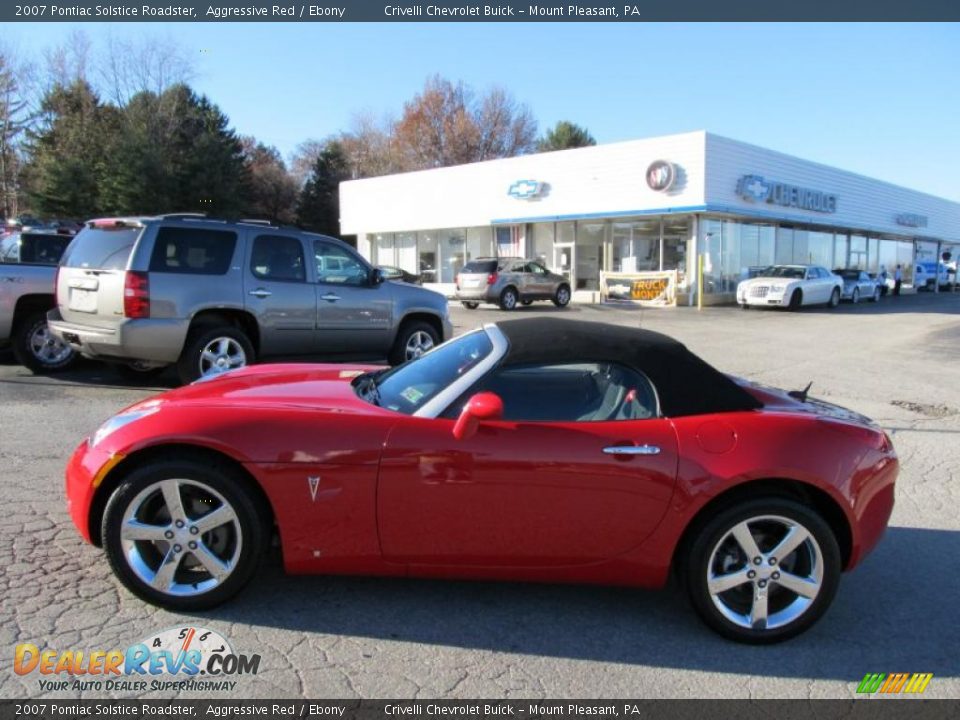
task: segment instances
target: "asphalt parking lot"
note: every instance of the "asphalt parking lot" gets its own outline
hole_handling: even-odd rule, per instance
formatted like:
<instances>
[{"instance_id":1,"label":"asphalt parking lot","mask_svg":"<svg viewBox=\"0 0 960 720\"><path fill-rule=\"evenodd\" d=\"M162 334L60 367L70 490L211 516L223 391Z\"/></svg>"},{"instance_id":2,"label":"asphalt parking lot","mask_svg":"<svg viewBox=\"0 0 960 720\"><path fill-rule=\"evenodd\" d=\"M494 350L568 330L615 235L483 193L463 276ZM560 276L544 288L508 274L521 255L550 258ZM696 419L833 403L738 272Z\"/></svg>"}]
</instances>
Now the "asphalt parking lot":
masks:
<instances>
[{"instance_id":1,"label":"asphalt parking lot","mask_svg":"<svg viewBox=\"0 0 960 720\"><path fill-rule=\"evenodd\" d=\"M560 697L851 697L866 672L933 672L926 696L960 698L959 631L955 608L960 589L960 294L887 297L882 303L789 313L728 308L624 309L575 305L560 312L547 303L520 309L514 315L545 314L635 325L671 334L723 370L787 388L801 388L813 380L812 394L872 416L891 433L902 462L895 512L885 540L860 568L844 577L832 609L814 629L787 644L764 648L739 646L720 639L700 624L678 591L650 592L613 588L284 576L274 559L239 598L217 610L181 617L147 605L120 588L99 551L82 543L68 520L63 498L62 468L75 445L114 412L160 388L131 386L107 368L90 363L59 377L35 377L8 358L0 359L0 505L0 650L6 657L0 679L1 697L160 697L161 693L39 691L37 674L20 677L11 671L14 646L25 641L62 650L123 648L155 632L182 624L211 628L228 637L236 651L263 655L258 675L239 678L233 697L555 698ZM470 311L453 306L456 332L508 316L492 307Z\"/></svg>"}]
</instances>

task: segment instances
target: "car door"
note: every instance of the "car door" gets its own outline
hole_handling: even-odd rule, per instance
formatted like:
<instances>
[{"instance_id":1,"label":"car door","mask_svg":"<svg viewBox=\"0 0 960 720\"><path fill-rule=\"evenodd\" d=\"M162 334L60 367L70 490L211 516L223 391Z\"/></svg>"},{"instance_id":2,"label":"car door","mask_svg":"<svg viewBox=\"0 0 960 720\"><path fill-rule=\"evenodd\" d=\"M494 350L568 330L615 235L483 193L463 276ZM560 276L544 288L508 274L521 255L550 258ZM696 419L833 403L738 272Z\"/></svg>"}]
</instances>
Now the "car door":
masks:
<instances>
[{"instance_id":1,"label":"car door","mask_svg":"<svg viewBox=\"0 0 960 720\"><path fill-rule=\"evenodd\" d=\"M676 436L671 422L655 414L655 395L644 377L634 384L653 409L635 416L609 419L607 395L595 399L588 390L593 370L576 367L570 372L530 367L497 371L493 379L468 392L496 389L504 400L504 420L482 424L474 436L457 441L452 434L454 417L465 398L451 406L446 418L407 418L398 424L385 443L378 486L378 525L385 559L412 564L502 567L552 567L588 564L619 555L639 545L662 519L674 488L678 461Z\"/></svg>"},{"instance_id":2,"label":"car door","mask_svg":"<svg viewBox=\"0 0 960 720\"><path fill-rule=\"evenodd\" d=\"M540 298L548 298L553 296L553 280L546 268L535 262L527 263L527 271L530 278L531 293Z\"/></svg>"},{"instance_id":3,"label":"car door","mask_svg":"<svg viewBox=\"0 0 960 720\"><path fill-rule=\"evenodd\" d=\"M317 277L315 292L316 298L317 345L319 352L327 354L360 354L385 352L391 341L392 322L395 286L388 282L374 284L371 280L371 268L345 247L333 241L314 239L312 248Z\"/></svg>"},{"instance_id":4,"label":"car door","mask_svg":"<svg viewBox=\"0 0 960 720\"><path fill-rule=\"evenodd\" d=\"M261 355L296 355L313 353L316 349L316 294L313 284L308 281L305 248L299 236L272 229L268 232L249 232L252 239L248 244L245 306L257 319L260 330Z\"/></svg>"}]
</instances>

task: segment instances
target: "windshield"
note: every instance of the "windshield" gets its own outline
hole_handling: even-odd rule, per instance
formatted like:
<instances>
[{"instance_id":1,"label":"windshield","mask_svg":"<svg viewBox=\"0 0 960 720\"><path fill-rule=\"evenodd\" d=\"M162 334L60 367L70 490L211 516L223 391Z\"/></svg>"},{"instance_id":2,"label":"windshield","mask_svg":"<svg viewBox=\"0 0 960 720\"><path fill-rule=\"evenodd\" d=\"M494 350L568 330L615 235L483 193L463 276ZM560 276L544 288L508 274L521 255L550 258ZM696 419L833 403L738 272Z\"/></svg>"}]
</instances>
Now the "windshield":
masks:
<instances>
[{"instance_id":1,"label":"windshield","mask_svg":"<svg viewBox=\"0 0 960 720\"><path fill-rule=\"evenodd\" d=\"M411 415L489 355L494 347L485 331L477 330L440 346L417 359L408 362L381 375L361 376L355 384L358 392L365 400L391 410Z\"/></svg>"},{"instance_id":2,"label":"windshield","mask_svg":"<svg viewBox=\"0 0 960 720\"><path fill-rule=\"evenodd\" d=\"M761 277L790 278L803 279L805 271L803 267L783 266L769 266L760 275Z\"/></svg>"},{"instance_id":3,"label":"windshield","mask_svg":"<svg viewBox=\"0 0 960 720\"><path fill-rule=\"evenodd\" d=\"M135 242L142 231L142 228L126 227L118 229L86 228L77 235L67 249L61 264L66 267L108 270L125 270Z\"/></svg>"}]
</instances>

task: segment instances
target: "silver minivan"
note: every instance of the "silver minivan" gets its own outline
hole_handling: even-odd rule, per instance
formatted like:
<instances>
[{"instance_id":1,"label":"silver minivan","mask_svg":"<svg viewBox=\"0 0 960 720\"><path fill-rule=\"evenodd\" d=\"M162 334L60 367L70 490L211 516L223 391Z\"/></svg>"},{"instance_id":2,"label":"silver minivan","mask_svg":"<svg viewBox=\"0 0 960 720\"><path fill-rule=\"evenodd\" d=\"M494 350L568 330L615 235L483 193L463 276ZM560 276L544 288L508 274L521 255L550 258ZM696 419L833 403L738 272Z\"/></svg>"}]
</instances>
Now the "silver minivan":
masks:
<instances>
[{"instance_id":1,"label":"silver minivan","mask_svg":"<svg viewBox=\"0 0 960 720\"><path fill-rule=\"evenodd\" d=\"M394 365L418 356L453 335L446 299L438 293L408 284L387 281L348 245L334 238L254 221L227 222L193 214L91 220L69 245L60 264L56 286L56 307L47 317L52 332L88 357L118 363L133 371L150 372L174 364L183 383L232 369L269 357L387 358Z\"/></svg>"}]
</instances>

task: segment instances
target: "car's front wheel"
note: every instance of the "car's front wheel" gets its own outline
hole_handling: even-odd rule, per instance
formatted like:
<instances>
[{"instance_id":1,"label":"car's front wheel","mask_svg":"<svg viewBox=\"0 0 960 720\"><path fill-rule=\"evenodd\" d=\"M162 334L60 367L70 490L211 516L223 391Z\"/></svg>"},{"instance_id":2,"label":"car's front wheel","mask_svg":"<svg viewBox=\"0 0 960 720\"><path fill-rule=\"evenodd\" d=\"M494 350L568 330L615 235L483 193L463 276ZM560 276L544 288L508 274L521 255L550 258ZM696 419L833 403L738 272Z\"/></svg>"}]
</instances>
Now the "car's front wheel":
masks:
<instances>
[{"instance_id":1,"label":"car's front wheel","mask_svg":"<svg viewBox=\"0 0 960 720\"><path fill-rule=\"evenodd\" d=\"M830 308L835 308L840 305L840 300L841 294L840 289L835 287L831 294L830 299L828 304Z\"/></svg>"},{"instance_id":2,"label":"car's front wheel","mask_svg":"<svg viewBox=\"0 0 960 720\"><path fill-rule=\"evenodd\" d=\"M410 360L416 359L440 343L440 338L435 328L427 322L415 321L402 324L389 358L390 365L398 365Z\"/></svg>"},{"instance_id":3,"label":"car's front wheel","mask_svg":"<svg viewBox=\"0 0 960 720\"><path fill-rule=\"evenodd\" d=\"M131 592L150 603L181 612L206 609L224 602L240 591L256 571L269 541L269 526L251 499L236 471L225 465L174 460L154 463L137 468L123 480L110 497L103 516L102 535L105 552L116 576Z\"/></svg>"},{"instance_id":4,"label":"car's front wheel","mask_svg":"<svg viewBox=\"0 0 960 720\"><path fill-rule=\"evenodd\" d=\"M242 330L231 326L205 328L201 326L191 332L177 365L178 374L182 383L187 384L199 378L215 375L251 364L255 358L255 352L250 341Z\"/></svg>"},{"instance_id":5,"label":"car's front wheel","mask_svg":"<svg viewBox=\"0 0 960 720\"><path fill-rule=\"evenodd\" d=\"M554 305L558 307L564 307L569 304L571 297L570 288L566 285L561 285L557 290L553 299Z\"/></svg>"},{"instance_id":6,"label":"car's front wheel","mask_svg":"<svg viewBox=\"0 0 960 720\"><path fill-rule=\"evenodd\" d=\"M858 288L854 288L851 295L851 300L853 304L859 303L860 299L860 292Z\"/></svg>"},{"instance_id":7,"label":"car's front wheel","mask_svg":"<svg viewBox=\"0 0 960 720\"><path fill-rule=\"evenodd\" d=\"M39 312L28 316L18 323L14 334L13 343L14 353L18 362L36 373L53 372L65 370L74 364L78 358L76 351L69 345L59 339L50 332L45 313Z\"/></svg>"},{"instance_id":8,"label":"car's front wheel","mask_svg":"<svg viewBox=\"0 0 960 720\"><path fill-rule=\"evenodd\" d=\"M771 497L753 500L721 511L705 523L694 536L686 560L684 579L693 606L704 621L719 634L736 641L754 644L774 643L793 637L811 627L828 608L837 588L841 571L840 550L832 530L819 514L803 504L784 498Z\"/></svg>"},{"instance_id":9,"label":"car's front wheel","mask_svg":"<svg viewBox=\"0 0 960 720\"><path fill-rule=\"evenodd\" d=\"M792 293L788 305L788 309L792 311L799 310L802 305L802 291L799 289L795 289Z\"/></svg>"}]
</instances>

